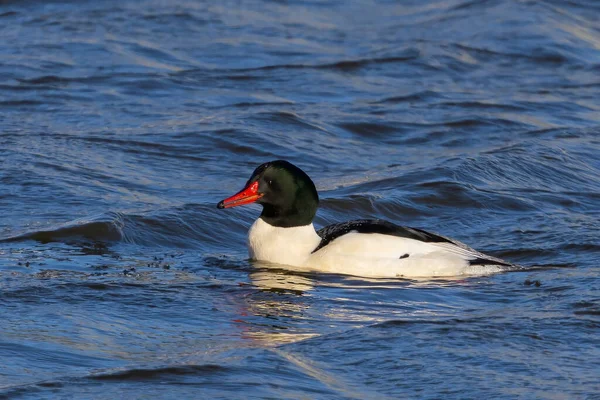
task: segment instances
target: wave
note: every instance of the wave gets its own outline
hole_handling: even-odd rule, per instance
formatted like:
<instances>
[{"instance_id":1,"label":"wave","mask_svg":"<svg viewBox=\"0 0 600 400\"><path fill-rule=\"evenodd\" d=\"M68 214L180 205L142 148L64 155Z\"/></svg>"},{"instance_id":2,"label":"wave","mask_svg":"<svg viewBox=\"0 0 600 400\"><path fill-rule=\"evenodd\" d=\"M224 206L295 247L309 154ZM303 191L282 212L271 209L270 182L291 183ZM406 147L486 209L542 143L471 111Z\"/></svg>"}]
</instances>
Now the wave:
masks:
<instances>
[{"instance_id":1,"label":"wave","mask_svg":"<svg viewBox=\"0 0 600 400\"><path fill-rule=\"evenodd\" d=\"M30 240L33 240L45 243L68 240L69 239L85 239L93 241L103 241L107 242L114 241L120 241L123 237L123 219L122 214L116 213L112 213L91 220L87 219L78 219L52 229L28 232L0 239L0 243L14 242Z\"/></svg>"},{"instance_id":2,"label":"wave","mask_svg":"<svg viewBox=\"0 0 600 400\"><path fill-rule=\"evenodd\" d=\"M157 210L136 214L128 214L117 212L110 212L93 217L79 219L48 229L25 232L0 239L0 243L7 243L34 240L44 243L61 242L70 244L85 242L99 242L103 243L120 242L145 246L154 246L184 248L203 248L216 245L220 248L243 247L247 228L251 222L249 215L233 209L234 218L218 213L214 205L183 205L185 206Z\"/></svg>"},{"instance_id":3,"label":"wave","mask_svg":"<svg viewBox=\"0 0 600 400\"><path fill-rule=\"evenodd\" d=\"M163 383L170 380L179 381L185 376L198 376L203 378L212 374L224 374L229 372L232 368L213 364L206 364L202 365L179 365L151 368L137 368L118 370L102 373L95 373L85 376L68 376L53 380L40 381L27 384L4 387L0 387L0 398L11 398L15 396L29 395L42 392L46 389L50 389L63 388L70 385L84 385L95 381L108 382L106 381L117 382L159 381Z\"/></svg>"}]
</instances>

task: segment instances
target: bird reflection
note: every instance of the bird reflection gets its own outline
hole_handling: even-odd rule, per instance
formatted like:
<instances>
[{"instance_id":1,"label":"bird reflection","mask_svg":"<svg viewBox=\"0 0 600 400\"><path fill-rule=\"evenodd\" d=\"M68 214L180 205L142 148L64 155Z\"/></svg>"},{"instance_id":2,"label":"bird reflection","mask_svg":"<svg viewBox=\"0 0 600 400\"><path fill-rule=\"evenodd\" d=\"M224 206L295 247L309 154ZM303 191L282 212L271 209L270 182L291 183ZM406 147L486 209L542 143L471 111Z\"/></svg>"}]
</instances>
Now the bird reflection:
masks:
<instances>
[{"instance_id":1,"label":"bird reflection","mask_svg":"<svg viewBox=\"0 0 600 400\"><path fill-rule=\"evenodd\" d=\"M379 297L376 301L379 306L386 303L387 313L371 312L370 302L374 300L367 293L379 293L383 290L403 290L407 299L414 298L415 289L437 288L444 286L471 285L474 281L463 277L416 279L380 279L321 274L313 274L288 268L283 269L281 265L253 262L254 269L248 274L254 289L244 295L240 317L237 321L240 325L242 338L252 341L253 345L272 346L296 342L323 334L323 325L317 322L328 321L327 326L333 327L350 323L352 327L382 322L395 316L400 317L419 314L421 306L411 305L414 301L408 300L404 301L394 300L387 303ZM357 291L366 295L365 299L348 302ZM334 296L329 303L325 294L331 290ZM431 297L430 292L424 292L423 296ZM319 289L319 297L314 296ZM356 307L363 303L365 307ZM349 297L344 296L347 291Z\"/></svg>"},{"instance_id":2,"label":"bird reflection","mask_svg":"<svg viewBox=\"0 0 600 400\"><path fill-rule=\"evenodd\" d=\"M252 284L257 290L252 292L245 298L244 317L239 322L243 323L242 337L251 340L257 344L271 346L300 341L311 337L318 336L311 325L310 308L310 293L314 288L314 281L306 274L302 274L279 268L275 266L257 262L253 264L256 269L249 274Z\"/></svg>"},{"instance_id":3,"label":"bird reflection","mask_svg":"<svg viewBox=\"0 0 600 400\"><path fill-rule=\"evenodd\" d=\"M314 287L314 281L307 274L288 269L283 270L275 264L260 262L255 262L254 265L257 269L249 275L252 281L255 286L263 290L284 293L294 293L300 295L313 289Z\"/></svg>"}]
</instances>

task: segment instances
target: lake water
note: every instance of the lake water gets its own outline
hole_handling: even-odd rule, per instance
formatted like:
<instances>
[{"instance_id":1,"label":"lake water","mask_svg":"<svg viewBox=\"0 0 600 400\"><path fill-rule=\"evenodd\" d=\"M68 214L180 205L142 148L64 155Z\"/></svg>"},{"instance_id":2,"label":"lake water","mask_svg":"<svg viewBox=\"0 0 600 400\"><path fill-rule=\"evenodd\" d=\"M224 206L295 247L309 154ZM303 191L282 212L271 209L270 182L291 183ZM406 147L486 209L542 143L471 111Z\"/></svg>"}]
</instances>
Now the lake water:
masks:
<instances>
[{"instance_id":1,"label":"lake water","mask_svg":"<svg viewBox=\"0 0 600 400\"><path fill-rule=\"evenodd\" d=\"M523 0L341 1L14 1L0 1L0 398L46 399L197 398L383 399L387 398L600 399L600 4L596 1ZM257 164L274 159L288 159L314 178L322 199L316 226L358 218L381 218L456 238L482 251L525 266L523 271L460 279L381 280L260 268L247 260L246 232L261 210L256 205L219 212L215 203L239 190Z\"/></svg>"}]
</instances>

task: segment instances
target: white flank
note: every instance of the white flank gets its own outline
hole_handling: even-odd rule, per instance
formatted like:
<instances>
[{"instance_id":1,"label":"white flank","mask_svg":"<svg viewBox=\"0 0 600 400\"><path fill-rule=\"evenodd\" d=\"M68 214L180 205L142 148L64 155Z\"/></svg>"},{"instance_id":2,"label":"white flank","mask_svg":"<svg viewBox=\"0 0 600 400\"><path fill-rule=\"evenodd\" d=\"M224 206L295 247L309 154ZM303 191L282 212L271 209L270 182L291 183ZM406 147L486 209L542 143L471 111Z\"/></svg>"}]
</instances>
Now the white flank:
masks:
<instances>
[{"instance_id":1,"label":"white flank","mask_svg":"<svg viewBox=\"0 0 600 400\"><path fill-rule=\"evenodd\" d=\"M315 271L376 278L415 277L436 277L468 275L484 275L501 271L502 267L495 265L469 265L469 260L479 257L494 260L498 260L471 249L459 242L455 245L450 243L429 243L411 239L381 234L364 234L352 232L339 237L315 253L311 253L319 244L321 239L317 234L312 224L300 227L282 228L272 226L258 218L249 231L249 249L250 257L256 260L293 266L295 270ZM399 258L407 254L409 257Z\"/></svg>"}]
</instances>

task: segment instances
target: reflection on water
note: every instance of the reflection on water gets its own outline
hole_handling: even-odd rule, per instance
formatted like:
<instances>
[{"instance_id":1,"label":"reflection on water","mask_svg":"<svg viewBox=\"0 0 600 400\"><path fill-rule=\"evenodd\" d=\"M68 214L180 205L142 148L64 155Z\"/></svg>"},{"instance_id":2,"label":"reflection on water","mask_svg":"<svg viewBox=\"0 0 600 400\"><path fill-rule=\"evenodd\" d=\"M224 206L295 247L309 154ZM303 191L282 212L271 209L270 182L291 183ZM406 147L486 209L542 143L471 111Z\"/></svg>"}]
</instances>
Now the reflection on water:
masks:
<instances>
[{"instance_id":1,"label":"reflection on water","mask_svg":"<svg viewBox=\"0 0 600 400\"><path fill-rule=\"evenodd\" d=\"M254 262L253 264L259 269L249 275L252 282L252 284L261 289L266 291L296 294L300 296L313 289L313 281L307 273L301 274L288 271L282 271L282 265L273 265L272 268L266 267L264 262Z\"/></svg>"},{"instance_id":2,"label":"reflection on water","mask_svg":"<svg viewBox=\"0 0 600 400\"><path fill-rule=\"evenodd\" d=\"M251 339L264 345L271 346L299 341L320 335L309 324L310 315L316 310L311 310L310 291L314 288L312 279L305 275L299 275L285 271L274 265L267 265L263 263L255 263L257 270L250 273L249 277L254 288L259 289L247 295L244 300L245 307L244 314L250 318L242 320L242 337ZM292 327L286 322L290 320L306 322Z\"/></svg>"},{"instance_id":3,"label":"reflection on water","mask_svg":"<svg viewBox=\"0 0 600 400\"><path fill-rule=\"evenodd\" d=\"M300 272L283 269L281 265L258 262L253 262L255 269L248 274L254 290L244 296L243 308L239 310L239 322L243 337L252 339L269 346L300 341L321 335L323 331L316 330L313 323L317 319L323 319L335 326L341 323L348 328L376 324L392 318L394 314L404 317L409 316L434 318L447 316L452 314L454 306L450 304L439 304L439 309L435 310L438 299L424 298L421 303L412 295L413 291L428 290L436 291L444 287L454 288L463 286L467 288L476 283L479 278L421 279L403 280L393 279L375 279L358 277ZM327 308L315 301L324 289L329 290L331 304ZM404 290L407 295L407 300L400 300L398 293ZM379 305L377 310L372 309L373 300ZM391 298L387 298L386 293L394 294ZM382 309L388 309L384 314Z\"/></svg>"}]
</instances>

